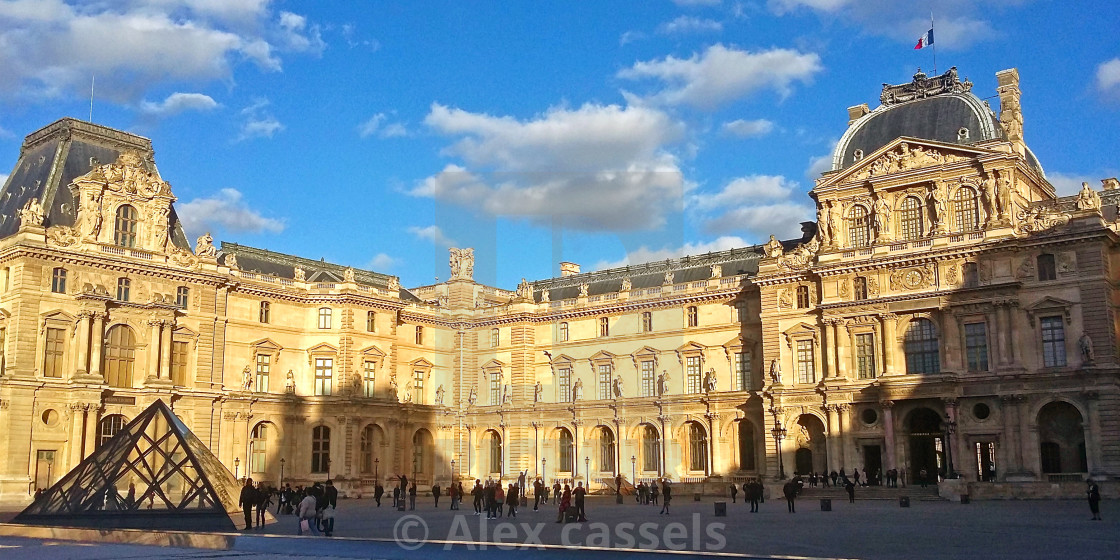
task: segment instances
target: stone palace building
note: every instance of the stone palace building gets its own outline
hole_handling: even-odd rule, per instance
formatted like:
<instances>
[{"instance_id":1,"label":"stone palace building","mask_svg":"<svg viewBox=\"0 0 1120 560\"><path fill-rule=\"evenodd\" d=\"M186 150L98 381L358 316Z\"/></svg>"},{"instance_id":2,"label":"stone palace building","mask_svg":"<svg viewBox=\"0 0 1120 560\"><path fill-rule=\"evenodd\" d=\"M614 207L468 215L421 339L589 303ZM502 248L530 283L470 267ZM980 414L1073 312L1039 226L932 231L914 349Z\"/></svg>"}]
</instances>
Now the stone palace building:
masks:
<instances>
[{"instance_id":1,"label":"stone palace building","mask_svg":"<svg viewBox=\"0 0 1120 560\"><path fill-rule=\"evenodd\" d=\"M1018 73L998 72L999 113L995 112L953 71L884 87L878 108L855 105L828 170L809 193L819 210L800 239L589 273L561 262L561 277L522 282L513 292L473 282L473 250L451 249L449 282L403 289L397 277L200 237L192 249L174 210L175 195L158 172L148 138L65 118L27 136L0 198L0 500L27 502L36 488L49 486L156 399L163 399L236 475L297 484L331 477L349 495L369 493L376 479L406 473L425 484L459 478L515 477L520 472L600 486L620 473L630 481L665 476L683 483L780 479L798 472L863 469L870 475L895 469L911 481L922 469L976 495L1028 495L1093 477L1120 477L1120 388L1118 384L1118 183L1113 178L1060 199L1024 140Z\"/></svg>"}]
</instances>

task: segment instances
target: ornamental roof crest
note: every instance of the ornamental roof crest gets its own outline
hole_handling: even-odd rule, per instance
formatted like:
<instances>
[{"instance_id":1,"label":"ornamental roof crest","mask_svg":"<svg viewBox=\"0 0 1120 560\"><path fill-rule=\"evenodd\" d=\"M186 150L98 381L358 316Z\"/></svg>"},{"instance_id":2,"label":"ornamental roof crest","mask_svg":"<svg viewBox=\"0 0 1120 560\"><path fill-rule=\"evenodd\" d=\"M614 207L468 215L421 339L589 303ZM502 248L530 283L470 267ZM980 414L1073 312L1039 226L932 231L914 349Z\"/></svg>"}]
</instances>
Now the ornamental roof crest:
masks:
<instances>
[{"instance_id":1,"label":"ornamental roof crest","mask_svg":"<svg viewBox=\"0 0 1120 560\"><path fill-rule=\"evenodd\" d=\"M919 69L910 83L894 85L884 83L880 98L882 105L892 105L941 94L968 93L974 84L966 79L962 82L959 77L955 66L940 76L929 77Z\"/></svg>"}]
</instances>

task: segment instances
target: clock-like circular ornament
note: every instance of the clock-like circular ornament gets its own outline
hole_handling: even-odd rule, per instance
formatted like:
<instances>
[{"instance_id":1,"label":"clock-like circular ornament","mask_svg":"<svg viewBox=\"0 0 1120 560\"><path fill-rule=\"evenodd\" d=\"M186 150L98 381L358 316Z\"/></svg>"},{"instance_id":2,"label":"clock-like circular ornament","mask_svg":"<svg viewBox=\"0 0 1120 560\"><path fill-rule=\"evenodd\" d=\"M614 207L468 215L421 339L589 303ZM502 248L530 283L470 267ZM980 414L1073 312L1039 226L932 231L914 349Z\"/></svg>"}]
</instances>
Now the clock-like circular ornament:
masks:
<instances>
[{"instance_id":1,"label":"clock-like circular ornament","mask_svg":"<svg viewBox=\"0 0 1120 560\"><path fill-rule=\"evenodd\" d=\"M904 285L909 289L915 289L921 286L923 283L924 278L922 272L916 269L911 269L904 274L903 279Z\"/></svg>"}]
</instances>

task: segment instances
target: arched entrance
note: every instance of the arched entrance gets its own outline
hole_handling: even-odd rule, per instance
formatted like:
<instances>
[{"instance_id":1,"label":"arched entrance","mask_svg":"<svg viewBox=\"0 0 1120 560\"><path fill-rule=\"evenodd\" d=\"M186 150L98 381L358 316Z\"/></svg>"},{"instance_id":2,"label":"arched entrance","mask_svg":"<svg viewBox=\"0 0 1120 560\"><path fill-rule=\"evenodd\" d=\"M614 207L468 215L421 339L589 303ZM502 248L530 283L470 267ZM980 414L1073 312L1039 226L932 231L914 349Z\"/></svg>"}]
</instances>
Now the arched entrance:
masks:
<instances>
[{"instance_id":1,"label":"arched entrance","mask_svg":"<svg viewBox=\"0 0 1120 560\"><path fill-rule=\"evenodd\" d=\"M384 441L384 432L377 424L368 424L362 431L360 435L359 446L359 472L364 475L374 475L379 476L380 472L380 459L379 455Z\"/></svg>"},{"instance_id":2,"label":"arched entrance","mask_svg":"<svg viewBox=\"0 0 1120 560\"><path fill-rule=\"evenodd\" d=\"M810 414L802 414L797 420L794 433L789 436L793 438L797 446L795 454L795 473L806 475L812 472L826 472L827 462L824 423L817 417Z\"/></svg>"},{"instance_id":3,"label":"arched entrance","mask_svg":"<svg viewBox=\"0 0 1120 560\"><path fill-rule=\"evenodd\" d=\"M1088 471L1084 428L1082 414L1072 405L1065 402L1051 402L1040 410L1038 416L1041 467L1042 473L1084 473Z\"/></svg>"},{"instance_id":4,"label":"arched entrance","mask_svg":"<svg viewBox=\"0 0 1120 560\"><path fill-rule=\"evenodd\" d=\"M434 440L432 435L427 429L421 428L416 431L412 439L412 466L413 480L420 484L430 485L432 482L432 477L434 473Z\"/></svg>"},{"instance_id":5,"label":"arched entrance","mask_svg":"<svg viewBox=\"0 0 1120 560\"><path fill-rule=\"evenodd\" d=\"M755 471L757 468L756 458L755 427L751 420L743 419L738 422L739 465L740 471Z\"/></svg>"},{"instance_id":6,"label":"arched entrance","mask_svg":"<svg viewBox=\"0 0 1120 560\"><path fill-rule=\"evenodd\" d=\"M616 440L613 432L609 427L600 425L596 428L597 436L597 450L595 461L599 473L608 474L614 474L616 471L616 462L615 458Z\"/></svg>"},{"instance_id":7,"label":"arched entrance","mask_svg":"<svg viewBox=\"0 0 1120 560\"><path fill-rule=\"evenodd\" d=\"M925 481L935 483L939 480L943 470L944 462L944 444L941 415L931 409L923 407L914 409L908 416L905 424L908 434L909 463L911 480L917 483L922 483L921 471L926 470Z\"/></svg>"},{"instance_id":8,"label":"arched entrance","mask_svg":"<svg viewBox=\"0 0 1120 560\"><path fill-rule=\"evenodd\" d=\"M572 476L575 461L574 456L574 439L572 434L567 428L561 427L558 431L557 449L558 461L556 469L558 473L566 473L567 476Z\"/></svg>"},{"instance_id":9,"label":"arched entrance","mask_svg":"<svg viewBox=\"0 0 1120 560\"><path fill-rule=\"evenodd\" d=\"M502 439L500 434L494 430L488 430L484 436L484 450L483 457L486 459L483 471L488 477L500 478L502 473L503 459Z\"/></svg>"}]
</instances>

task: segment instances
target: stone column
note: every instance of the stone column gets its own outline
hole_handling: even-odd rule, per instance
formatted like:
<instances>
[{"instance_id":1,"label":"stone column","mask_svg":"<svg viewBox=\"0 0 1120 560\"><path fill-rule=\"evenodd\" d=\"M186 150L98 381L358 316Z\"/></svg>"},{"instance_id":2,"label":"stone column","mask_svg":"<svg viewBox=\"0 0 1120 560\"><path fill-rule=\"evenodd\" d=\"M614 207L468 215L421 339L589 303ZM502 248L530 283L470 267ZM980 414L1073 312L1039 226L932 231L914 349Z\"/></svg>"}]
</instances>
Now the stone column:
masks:
<instances>
[{"instance_id":1,"label":"stone column","mask_svg":"<svg viewBox=\"0 0 1120 560\"><path fill-rule=\"evenodd\" d=\"M91 313L87 311L83 311L79 315L78 336L75 338L77 362L76 367L76 376L82 376L88 374L90 338L91 326Z\"/></svg>"},{"instance_id":2,"label":"stone column","mask_svg":"<svg viewBox=\"0 0 1120 560\"><path fill-rule=\"evenodd\" d=\"M1004 463L1001 470L1003 480L1009 473L1018 473L1021 463L1019 455L1021 447L1017 427L1017 404L1018 397L1013 395L1005 395L1000 398L1001 406L1001 415L1003 422L1003 434L1001 434L1001 453Z\"/></svg>"},{"instance_id":3,"label":"stone column","mask_svg":"<svg viewBox=\"0 0 1120 560\"><path fill-rule=\"evenodd\" d=\"M838 405L826 405L825 409L827 417L829 434L826 440L826 450L828 458L827 468L830 470L839 470L839 450L843 450L843 443L838 439L843 436L840 427Z\"/></svg>"},{"instance_id":4,"label":"stone column","mask_svg":"<svg viewBox=\"0 0 1120 560\"><path fill-rule=\"evenodd\" d=\"M838 378L843 377L843 369L841 366L839 355L839 348L840 344L839 337L839 319L833 319L828 322L828 338L830 345L827 350L829 363L832 370L832 377Z\"/></svg>"},{"instance_id":5,"label":"stone column","mask_svg":"<svg viewBox=\"0 0 1120 560\"><path fill-rule=\"evenodd\" d=\"M103 377L101 369L101 357L104 334L104 321L106 317L106 313L102 312L93 312L93 324L92 331L90 335L91 344L90 361L90 374L99 377Z\"/></svg>"},{"instance_id":6,"label":"stone column","mask_svg":"<svg viewBox=\"0 0 1120 560\"><path fill-rule=\"evenodd\" d=\"M943 351L939 353L943 359L942 370L957 371L965 371L967 368L961 346L961 331L957 317L952 314L944 311L941 316L943 328L942 347Z\"/></svg>"},{"instance_id":7,"label":"stone column","mask_svg":"<svg viewBox=\"0 0 1120 560\"><path fill-rule=\"evenodd\" d=\"M161 330L162 321L154 319L147 322L151 326L149 340L149 378L159 379L161 377L160 364L160 352Z\"/></svg>"},{"instance_id":8,"label":"stone column","mask_svg":"<svg viewBox=\"0 0 1120 560\"><path fill-rule=\"evenodd\" d=\"M837 405L837 412L841 433L841 437L839 443L841 450L839 459L841 467L853 464L853 460L851 456L854 447L854 443L852 431L850 427L850 417L851 405L845 403Z\"/></svg>"},{"instance_id":9,"label":"stone column","mask_svg":"<svg viewBox=\"0 0 1120 560\"><path fill-rule=\"evenodd\" d=\"M1099 395L1096 391L1086 392L1085 397L1087 401L1089 414L1088 423L1085 429L1085 438L1087 454L1088 469L1091 476L1097 476L1103 472L1100 448L1101 448L1101 429Z\"/></svg>"},{"instance_id":10,"label":"stone column","mask_svg":"<svg viewBox=\"0 0 1120 560\"><path fill-rule=\"evenodd\" d=\"M68 452L65 458L59 457L55 466L63 476L84 458L82 451L82 446L83 432L85 428L83 422L85 406L84 403L71 403L69 406L70 420L70 425L68 441Z\"/></svg>"},{"instance_id":11,"label":"stone column","mask_svg":"<svg viewBox=\"0 0 1120 560\"><path fill-rule=\"evenodd\" d=\"M883 412L885 453L887 461L886 470L895 469L897 461L895 449L895 435L892 409L895 402L889 400L885 400L880 402Z\"/></svg>"},{"instance_id":12,"label":"stone column","mask_svg":"<svg viewBox=\"0 0 1120 560\"><path fill-rule=\"evenodd\" d=\"M170 380L172 375L171 365L172 351L172 336L173 324L168 320L163 323L161 343L161 363L160 368L165 379Z\"/></svg>"},{"instance_id":13,"label":"stone column","mask_svg":"<svg viewBox=\"0 0 1120 560\"><path fill-rule=\"evenodd\" d=\"M896 336L897 318L894 314L885 314L881 316L882 326L881 332L882 336L881 344L883 359L883 375L891 375L895 374L894 365L894 357Z\"/></svg>"},{"instance_id":14,"label":"stone column","mask_svg":"<svg viewBox=\"0 0 1120 560\"><path fill-rule=\"evenodd\" d=\"M848 377L845 365L845 361L851 358L850 352L844 352L843 350L850 347L850 335L843 320L835 320L832 325L831 329L833 337L833 349L837 373L837 377L847 379Z\"/></svg>"},{"instance_id":15,"label":"stone column","mask_svg":"<svg viewBox=\"0 0 1120 560\"><path fill-rule=\"evenodd\" d=\"M719 412L711 412L706 414L708 422L708 443L709 459L706 466L706 475L710 476L716 471L715 465L719 464L720 459L719 448L721 447L716 444L717 438L718 421L720 416Z\"/></svg>"},{"instance_id":16,"label":"stone column","mask_svg":"<svg viewBox=\"0 0 1120 560\"><path fill-rule=\"evenodd\" d=\"M1011 346L1011 355L1007 360L1014 365L1022 365L1023 361L1022 354L1023 340L1033 340L1034 335L1032 331L1024 333L1018 329L1018 325L1021 321L1021 314L1018 310L1019 302L1013 300L1008 302L1007 310L1008 320L1005 326L1009 332L1009 343ZM1023 338L1017 339L1017 334L1025 334Z\"/></svg>"},{"instance_id":17,"label":"stone column","mask_svg":"<svg viewBox=\"0 0 1120 560\"><path fill-rule=\"evenodd\" d=\"M1031 441L1032 428L1029 412L1030 402L1026 397L1019 395L1016 402L1018 426L1019 460L1019 472L1025 475L1034 476L1035 472L1031 465L1032 461L1028 458L1038 456L1037 445L1032 448Z\"/></svg>"},{"instance_id":18,"label":"stone column","mask_svg":"<svg viewBox=\"0 0 1120 560\"><path fill-rule=\"evenodd\" d=\"M959 427L957 411L957 407L958 403L956 399L948 398L944 398L943 402L946 413L946 417L955 427L949 435L946 445L948 449L951 449L953 457L953 466L954 472L962 472L961 466L964 464L964 453L962 452L961 439L959 435ZM948 477L953 473L947 473Z\"/></svg>"},{"instance_id":19,"label":"stone column","mask_svg":"<svg viewBox=\"0 0 1120 560\"><path fill-rule=\"evenodd\" d=\"M998 336L997 345L999 349L999 361L1000 365L1008 365L1010 361L1010 344L1009 313L1005 302L999 302L997 309L997 328Z\"/></svg>"},{"instance_id":20,"label":"stone column","mask_svg":"<svg viewBox=\"0 0 1120 560\"><path fill-rule=\"evenodd\" d=\"M990 335L987 341L988 345L989 371L994 371L1003 361L999 351L998 316L996 308L994 308L985 313L985 320L987 324L987 332Z\"/></svg>"}]
</instances>

